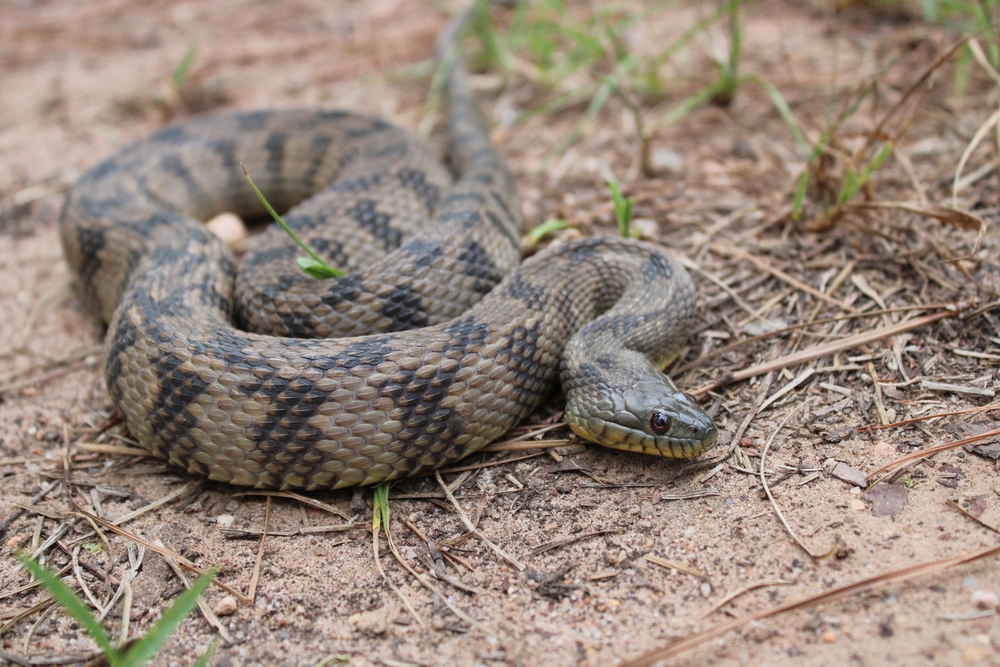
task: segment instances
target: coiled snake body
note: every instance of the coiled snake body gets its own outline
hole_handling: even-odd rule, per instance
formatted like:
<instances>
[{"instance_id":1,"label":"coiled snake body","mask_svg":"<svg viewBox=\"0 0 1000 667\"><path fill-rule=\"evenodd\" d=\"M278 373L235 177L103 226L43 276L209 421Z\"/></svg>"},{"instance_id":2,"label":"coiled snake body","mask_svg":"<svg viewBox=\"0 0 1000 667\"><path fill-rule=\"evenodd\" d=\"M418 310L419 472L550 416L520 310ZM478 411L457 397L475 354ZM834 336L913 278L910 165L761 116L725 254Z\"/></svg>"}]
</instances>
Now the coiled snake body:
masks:
<instances>
[{"instance_id":1,"label":"coiled snake body","mask_svg":"<svg viewBox=\"0 0 1000 667\"><path fill-rule=\"evenodd\" d=\"M459 64L448 80L448 127L455 181L424 147L385 121L345 112L277 111L221 114L184 122L127 145L86 173L68 194L60 224L62 244L87 302L108 324L104 373L110 394L139 444L177 465L220 481L266 488L320 489L369 484L428 471L475 451L505 432L539 405L561 374L568 422L577 434L612 447L675 457L693 457L715 444L715 430L708 418L658 370L677 354L695 310L694 290L684 270L659 247L631 240L597 238L567 243L542 252L518 266L521 222L513 177L493 147ZM280 230L266 232L236 278L236 264L228 249L199 222L223 210L255 217L263 212L237 165L243 162L276 208L293 208L285 219L317 252L349 274L320 282L298 272L295 248ZM460 21L439 41L439 53L456 39ZM349 222L332 236L326 225Z\"/></svg>"}]
</instances>

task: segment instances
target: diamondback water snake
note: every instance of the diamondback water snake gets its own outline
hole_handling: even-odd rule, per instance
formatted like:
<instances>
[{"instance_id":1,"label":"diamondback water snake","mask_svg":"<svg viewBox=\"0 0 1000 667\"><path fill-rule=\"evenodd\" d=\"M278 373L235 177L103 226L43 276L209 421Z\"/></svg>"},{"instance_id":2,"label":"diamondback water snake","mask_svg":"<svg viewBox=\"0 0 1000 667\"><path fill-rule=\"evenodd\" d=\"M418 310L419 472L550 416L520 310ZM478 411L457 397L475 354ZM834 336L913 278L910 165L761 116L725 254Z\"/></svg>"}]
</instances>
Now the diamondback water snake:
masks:
<instances>
[{"instance_id":1,"label":"diamondback water snake","mask_svg":"<svg viewBox=\"0 0 1000 667\"><path fill-rule=\"evenodd\" d=\"M694 288L682 267L659 246L632 240L592 238L551 247L519 265L521 222L514 179L490 139L459 62L447 78L448 132L454 180L426 148L386 121L340 111L273 111L226 113L183 122L127 145L86 172L68 194L60 223L61 242L87 302L108 324L104 370L109 393L141 446L183 468L224 482L268 488L320 489L375 483L431 470L472 452L497 438L537 407L561 375L571 429L606 446L682 458L696 455L714 445L716 431L708 418L658 370L677 355L695 311ZM232 253L199 222L223 210L254 217L262 212L237 164L244 163L277 208L291 208L287 221L319 253L350 272L343 278L318 281L297 272L294 247L280 231L269 230L244 261L239 279ZM456 19L439 39L439 55L456 40L462 22ZM335 234L327 230L327 222L348 224Z\"/></svg>"}]
</instances>

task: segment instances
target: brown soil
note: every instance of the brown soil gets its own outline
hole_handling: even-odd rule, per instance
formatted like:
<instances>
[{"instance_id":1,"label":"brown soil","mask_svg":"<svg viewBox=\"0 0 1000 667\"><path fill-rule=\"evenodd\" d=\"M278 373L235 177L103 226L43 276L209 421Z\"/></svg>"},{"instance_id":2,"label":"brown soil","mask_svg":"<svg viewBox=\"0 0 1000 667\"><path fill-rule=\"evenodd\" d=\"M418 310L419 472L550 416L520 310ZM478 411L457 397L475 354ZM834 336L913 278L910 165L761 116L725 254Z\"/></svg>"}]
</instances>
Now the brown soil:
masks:
<instances>
[{"instance_id":1,"label":"brown soil","mask_svg":"<svg viewBox=\"0 0 1000 667\"><path fill-rule=\"evenodd\" d=\"M724 443L703 462L683 464L570 443L570 449L479 454L465 464L539 455L477 471L455 491L483 534L527 566L520 572L467 532L432 478L395 484L391 531L402 558L422 573L441 571L434 585L478 624L463 622L397 563L381 539L381 564L419 618L412 617L380 576L372 555L370 491L319 494L320 499L359 519L351 531L266 538L254 604L222 618L235 643L218 650L215 665L350 665L617 664L725 621L885 572L996 546L1000 506L996 460L958 447L923 461L895 480L892 492L907 503L894 508L830 473L836 461L866 473L902 454L999 427L997 412L948 416L874 432L859 427L985 405L1000 386L1000 313L980 310L965 318L949 320L720 389L708 395ZM444 18L434 7L410 0L199 3L17 0L0 4L0 433L1 516L10 516L50 482L66 481L7 527L0 564L2 654L26 661L92 655L96 646L61 609L13 619L44 598L38 591L8 594L28 581L12 554L46 542L76 505L113 519L196 481L153 460L86 452L86 442L122 446L120 426L98 435L111 412L95 349L104 334L73 293L55 225L65 184L113 148L176 118L215 108L336 106L376 113L415 129L427 86L423 64ZM682 363L759 332L762 318L783 326L850 312L978 299L987 305L1000 289L997 172L989 169L959 193L958 207L993 223L977 250L975 232L897 208L854 210L821 233L807 233L785 215L804 156L761 89L746 85L729 108L704 107L657 135L653 158L672 168L653 178L640 175L633 119L614 99L565 157L549 155L581 115L582 106L498 131L495 138L522 182L528 223L570 216L584 234L611 232L604 177L613 173L641 197L635 211L645 229L701 267L695 277L705 307ZM704 643L670 664L877 665L1000 664L1000 625L991 602L1000 591L996 556L839 601L775 616ZM748 6L742 71L763 74L782 91L812 139L891 56L896 64L837 135L841 152L857 150L876 123L941 52L948 37L905 15L875 14L861 2L836 15L798 3L769 0ZM952 62L938 70L894 156L876 174L864 200L951 203L951 182L962 151L996 106L996 89L974 64L964 94L956 94ZM125 526L204 567L218 565L221 581L246 594L251 584L266 501L222 485L199 484ZM687 389L782 355L918 317L919 311L898 311L809 328L738 348L674 376ZM49 565L63 568L79 543L80 577L103 605L128 569L127 540L110 534L105 545L81 519L46 554ZM130 637L147 629L181 587L164 560L148 550L132 589ZM714 76L707 54L724 43L718 29L675 56L667 100L644 102L646 118L659 116ZM630 47L648 54L677 37L708 10L696 3L640 24L629 33ZM499 120L542 99L543 88L516 75L501 92L496 75L479 77L486 110ZM192 616L152 664L190 665L215 634L204 618ZM270 533L344 521L293 500L273 500ZM775 503L810 550L823 558L814 559L790 539L755 476L763 457ZM177 96L166 82L194 38L198 55ZM402 524L407 519L461 564L434 563L426 544ZM997 158L990 132L963 172L971 173ZM827 291L840 305L827 304L766 268L778 269L814 290ZM816 372L759 411L754 407L811 368ZM884 128L890 137L907 121L905 109ZM229 522L252 539L228 539L222 528ZM716 609L729 595L760 581L761 586ZM827 177L842 175L836 155L823 166ZM573 536L585 538L538 553L538 547ZM535 421L558 418L558 398ZM726 253L725 239L759 260ZM214 587L206 597L212 608L227 594ZM117 633L121 603L105 624ZM725 281L739 305L706 275ZM951 499L984 523L959 514ZM668 495L717 493L672 501ZM927 382L960 386L959 394Z\"/></svg>"}]
</instances>

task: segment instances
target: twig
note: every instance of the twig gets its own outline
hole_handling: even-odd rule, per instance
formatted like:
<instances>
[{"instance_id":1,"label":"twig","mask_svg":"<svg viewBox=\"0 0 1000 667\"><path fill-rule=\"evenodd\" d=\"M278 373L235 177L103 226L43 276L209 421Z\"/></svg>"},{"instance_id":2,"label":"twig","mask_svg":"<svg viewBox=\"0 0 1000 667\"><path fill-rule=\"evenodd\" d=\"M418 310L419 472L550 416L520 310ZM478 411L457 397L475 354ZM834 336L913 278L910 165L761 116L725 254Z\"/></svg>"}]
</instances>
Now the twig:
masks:
<instances>
[{"instance_id":1,"label":"twig","mask_svg":"<svg viewBox=\"0 0 1000 667\"><path fill-rule=\"evenodd\" d=\"M439 472L443 474L462 472L484 468L497 466L533 458L540 456L544 456L545 452L530 454L523 456L515 457L499 460L490 461L482 463L442 469ZM429 476L434 473L426 473Z\"/></svg>"},{"instance_id":2,"label":"twig","mask_svg":"<svg viewBox=\"0 0 1000 667\"><path fill-rule=\"evenodd\" d=\"M973 413L973 414L1000 409L1000 400L989 404L977 407L945 412L936 413L912 418L888 424L874 424L861 426L856 429L859 431L871 431L888 429L937 418Z\"/></svg>"},{"instance_id":3,"label":"twig","mask_svg":"<svg viewBox=\"0 0 1000 667\"><path fill-rule=\"evenodd\" d=\"M499 547L483 535L473 524L463 509L441 477L440 472L435 471L435 476L439 484L444 491L447 498L455 508L469 532L479 539L501 557L510 563L520 571L524 571L526 566L505 552Z\"/></svg>"},{"instance_id":4,"label":"twig","mask_svg":"<svg viewBox=\"0 0 1000 667\"><path fill-rule=\"evenodd\" d=\"M382 578L400 600L410 615L415 619L422 629L426 630L426 626L421 616L418 614L409 601L387 575L381 563L379 552L379 535L381 526L381 522L379 514L383 509L376 506L374 519L372 525L372 540L373 558L379 573ZM389 525L385 524L386 535L391 547L391 537L389 531ZM402 564L402 561L395 553L393 548L393 553ZM378 490L376 490L376 497L378 497Z\"/></svg>"},{"instance_id":5,"label":"twig","mask_svg":"<svg viewBox=\"0 0 1000 667\"><path fill-rule=\"evenodd\" d=\"M87 598L97 611L103 614L105 610L90 590L83 579L82 573L80 568L79 559L79 553L82 547L81 545L77 545L71 555L71 563L73 568L73 572L78 583L81 589Z\"/></svg>"},{"instance_id":6,"label":"twig","mask_svg":"<svg viewBox=\"0 0 1000 667\"><path fill-rule=\"evenodd\" d=\"M858 313L857 309L847 305L808 285L779 269L770 265L768 262L737 247L727 240L719 240L712 244L711 248L718 253L743 259L751 262L759 269L766 272L796 288L806 292L819 299L837 307L841 310L851 313Z\"/></svg>"},{"instance_id":7,"label":"twig","mask_svg":"<svg viewBox=\"0 0 1000 667\"><path fill-rule=\"evenodd\" d=\"M869 332L864 332L789 355L733 373L726 378L727 382L736 382L782 368L827 356L863 345L870 344L903 333L921 328L942 320L957 317L972 305L967 302L959 305L954 309L916 318ZM717 387L713 384L695 390L691 393L696 396L702 396Z\"/></svg>"},{"instance_id":8,"label":"twig","mask_svg":"<svg viewBox=\"0 0 1000 667\"><path fill-rule=\"evenodd\" d=\"M818 555L813 553L799 538L788 523L772 494L767 480L765 464L767 453L777 434L798 411L812 402L812 398L799 404L792 410L772 433L766 442L761 452L759 474L763 488L778 518L791 538L814 560L820 560L833 554L837 548L836 539L828 552Z\"/></svg>"},{"instance_id":9,"label":"twig","mask_svg":"<svg viewBox=\"0 0 1000 667\"><path fill-rule=\"evenodd\" d=\"M389 533L387 531L387 541L394 556L401 565L422 585L439 597L450 610L460 619L486 634L492 636L501 641L507 642L509 640L485 627L452 602L435 586L425 577L419 573L401 558ZM470 588L459 583L448 582L467 591L474 592ZM411 530L416 528L409 523ZM415 531L420 535L419 531Z\"/></svg>"},{"instance_id":10,"label":"twig","mask_svg":"<svg viewBox=\"0 0 1000 667\"><path fill-rule=\"evenodd\" d=\"M80 451L94 453L113 455L132 456L148 458L152 458L156 456L151 451L137 447L132 447L117 445L113 445L98 443L80 443L77 447Z\"/></svg>"},{"instance_id":11,"label":"twig","mask_svg":"<svg viewBox=\"0 0 1000 667\"><path fill-rule=\"evenodd\" d=\"M869 474L870 486L882 480L875 480L875 476L887 470L927 458L941 452L960 447L1000 435L1000 429L994 429L980 434L915 451L884 464Z\"/></svg>"},{"instance_id":12,"label":"twig","mask_svg":"<svg viewBox=\"0 0 1000 667\"><path fill-rule=\"evenodd\" d=\"M720 279L713 274L701 268L694 262L685 258L679 258L682 265L689 270L693 271L701 275L717 286L731 298L735 304L747 313L752 318L770 326L770 322L750 304L743 299L739 294Z\"/></svg>"},{"instance_id":13,"label":"twig","mask_svg":"<svg viewBox=\"0 0 1000 667\"><path fill-rule=\"evenodd\" d=\"M742 626L792 610L840 600L924 575L939 572L966 563L1000 554L1000 546L994 546L972 554L911 566L834 588L822 593L737 618L665 646L648 652L626 663L620 667L651 667L659 661L667 659Z\"/></svg>"},{"instance_id":14,"label":"twig","mask_svg":"<svg viewBox=\"0 0 1000 667\"><path fill-rule=\"evenodd\" d=\"M34 505L43 499L54 489L62 487L62 483L58 482L51 484L43 481L41 490L29 500L28 505ZM22 516L27 510L21 507L7 515L0 523L0 539L4 534L11 524Z\"/></svg>"},{"instance_id":15,"label":"twig","mask_svg":"<svg viewBox=\"0 0 1000 667\"><path fill-rule=\"evenodd\" d=\"M699 578L703 577L705 574L687 564L667 559L650 554L647 554L642 557L647 561L668 569L675 569L686 574Z\"/></svg>"},{"instance_id":16,"label":"twig","mask_svg":"<svg viewBox=\"0 0 1000 667\"><path fill-rule=\"evenodd\" d=\"M265 541L266 540L270 517L272 501L272 497L267 495L266 500L264 522L257 553L255 557L254 567L249 587L247 597L251 606L254 601L261 568Z\"/></svg>"},{"instance_id":17,"label":"twig","mask_svg":"<svg viewBox=\"0 0 1000 667\"><path fill-rule=\"evenodd\" d=\"M152 510L160 507L171 502L194 488L200 487L205 483L201 480L193 480L182 487L151 503L126 514L112 521L116 525L121 525L130 521Z\"/></svg>"},{"instance_id":18,"label":"twig","mask_svg":"<svg viewBox=\"0 0 1000 667\"><path fill-rule=\"evenodd\" d=\"M995 533L1000 534L1000 529L984 521L979 517L975 516L965 509L960 506L955 500L949 499L947 501L949 505L967 517Z\"/></svg>"},{"instance_id":19,"label":"twig","mask_svg":"<svg viewBox=\"0 0 1000 667\"><path fill-rule=\"evenodd\" d=\"M714 350L692 361L670 370L672 375L679 375L711 359L725 354L746 345L776 337L804 328L854 319L873 317L899 312L907 312L916 310L953 309L955 307L947 304L930 304L928 305L891 308L883 310L869 311L807 321L744 339Z\"/></svg>"},{"instance_id":20,"label":"twig","mask_svg":"<svg viewBox=\"0 0 1000 667\"><path fill-rule=\"evenodd\" d=\"M92 520L110 531L147 548L159 554L165 558L171 558L180 565L199 576L206 573L193 563L179 554L156 543L145 539L133 532L92 514L74 503L75 512L83 517ZM244 604L249 605L249 599L237 590L213 577L212 583L235 597Z\"/></svg>"},{"instance_id":21,"label":"twig","mask_svg":"<svg viewBox=\"0 0 1000 667\"><path fill-rule=\"evenodd\" d=\"M532 556L536 556L556 548L564 546L601 535L618 533L623 532L619 529L607 529L554 540L534 548L530 551Z\"/></svg>"},{"instance_id":22,"label":"twig","mask_svg":"<svg viewBox=\"0 0 1000 667\"><path fill-rule=\"evenodd\" d=\"M328 504L318 500L292 492L282 491L249 491L235 494L234 497L253 496L264 496L286 498L293 499L310 506L330 513L335 514L348 521L353 521L352 518L334 506Z\"/></svg>"},{"instance_id":23,"label":"twig","mask_svg":"<svg viewBox=\"0 0 1000 667\"><path fill-rule=\"evenodd\" d=\"M493 443L482 448L478 452L518 451L524 450L554 448L565 446L574 441L569 439L555 439L551 440L534 441L528 440L508 441L500 443Z\"/></svg>"},{"instance_id":24,"label":"twig","mask_svg":"<svg viewBox=\"0 0 1000 667\"><path fill-rule=\"evenodd\" d=\"M225 625L212 610L202 595L198 600L198 607L206 621L215 628L224 641L229 645L233 645L235 643L231 635ZM186 588L190 589L191 584L184 572L179 565L172 557L164 555L164 559L174 572L178 578ZM170 551L157 539L156 546L166 552Z\"/></svg>"},{"instance_id":25,"label":"twig","mask_svg":"<svg viewBox=\"0 0 1000 667\"><path fill-rule=\"evenodd\" d=\"M112 598L105 607L104 611L97 617L98 622L102 621L107 614L113 609L118 600L123 595L130 594L130 587L126 592L126 585L130 584L138 574L144 560L145 552L145 547L142 545L136 545L132 543L127 543L128 556L129 560L129 569L122 577L119 587Z\"/></svg>"},{"instance_id":26,"label":"twig","mask_svg":"<svg viewBox=\"0 0 1000 667\"><path fill-rule=\"evenodd\" d=\"M750 591L760 588L769 586L786 585L792 585L797 582L782 580L764 580L749 584L726 596L721 600L710 608L703 616L704 619L730 602Z\"/></svg>"}]
</instances>

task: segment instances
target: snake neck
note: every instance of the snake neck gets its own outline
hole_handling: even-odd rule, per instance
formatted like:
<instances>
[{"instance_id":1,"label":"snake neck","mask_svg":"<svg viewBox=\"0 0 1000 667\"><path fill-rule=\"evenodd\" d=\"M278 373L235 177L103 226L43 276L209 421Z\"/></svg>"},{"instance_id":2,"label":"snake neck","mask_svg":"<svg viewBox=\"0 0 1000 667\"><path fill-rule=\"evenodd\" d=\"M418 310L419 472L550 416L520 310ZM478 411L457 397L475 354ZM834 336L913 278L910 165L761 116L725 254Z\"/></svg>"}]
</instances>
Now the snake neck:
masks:
<instances>
[{"instance_id":1,"label":"snake neck","mask_svg":"<svg viewBox=\"0 0 1000 667\"><path fill-rule=\"evenodd\" d=\"M566 421L579 436L609 447L677 458L693 457L713 446L718 432L695 401L678 389L661 370L677 356L696 313L695 292L688 276L675 260L652 244L619 239L600 239L571 245L566 252L576 257L567 264L587 264L587 271L580 272L584 280L569 270L564 311L577 328L563 350L560 374L566 401ZM652 431L651 422L664 425L662 432Z\"/></svg>"}]
</instances>

